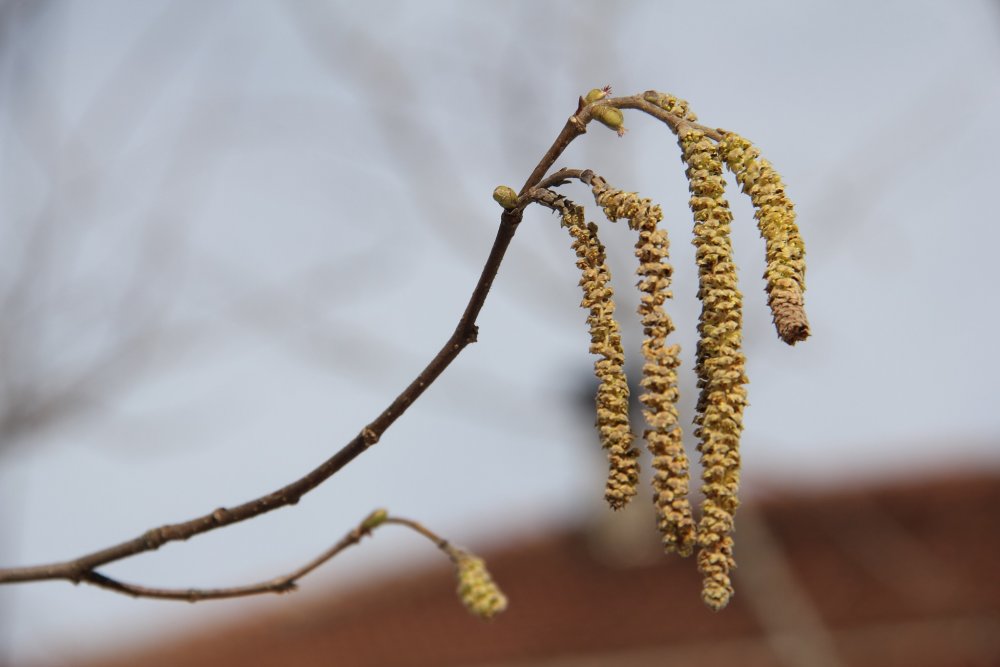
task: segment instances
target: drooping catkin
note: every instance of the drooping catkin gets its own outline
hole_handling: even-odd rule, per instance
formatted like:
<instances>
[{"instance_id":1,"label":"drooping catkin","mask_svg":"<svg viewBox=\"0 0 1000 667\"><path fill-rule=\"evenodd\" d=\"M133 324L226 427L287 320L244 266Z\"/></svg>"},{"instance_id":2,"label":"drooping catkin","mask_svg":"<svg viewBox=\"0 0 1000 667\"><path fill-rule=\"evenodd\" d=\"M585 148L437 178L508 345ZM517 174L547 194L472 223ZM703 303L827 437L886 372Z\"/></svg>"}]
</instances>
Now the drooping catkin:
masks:
<instances>
[{"instance_id":1,"label":"drooping catkin","mask_svg":"<svg viewBox=\"0 0 1000 667\"><path fill-rule=\"evenodd\" d=\"M761 235L765 239L767 267L764 274L769 305L778 335L785 342L792 345L809 337L809 326L804 309L805 273L804 244L796 224L793 204L785 193L785 188L780 176L766 160L760 159L759 151L746 139L734 133L726 132L718 144L719 154L736 177L744 193L748 194L756 210L755 215Z\"/></svg>"},{"instance_id":2,"label":"drooping catkin","mask_svg":"<svg viewBox=\"0 0 1000 667\"><path fill-rule=\"evenodd\" d=\"M608 452L609 472L605 488L605 499L613 510L622 509L635 494L639 477L638 452L632 445L633 439L629 419L629 389L624 370L624 356L618 324L613 315L615 308L604 246L598 240L596 224L585 222L583 207L567 204L562 211L562 225L566 227L573 239L573 248L577 257L576 265L583 272L579 284L583 291L582 307L589 310L588 321L591 336L590 353L601 355L594 365L599 384L596 400L597 425L602 446Z\"/></svg>"},{"instance_id":3,"label":"drooping catkin","mask_svg":"<svg viewBox=\"0 0 1000 667\"><path fill-rule=\"evenodd\" d=\"M689 500L689 466L679 423L677 404L678 399L677 374L680 349L678 345L666 346L666 338L674 329L673 323L663 307L665 300L671 297L669 286L673 270L668 261L669 243L666 232L658 227L663 215L659 207L635 194L610 188L604 180L595 176L590 180L597 204L602 207L609 220L628 219L630 227L639 233L635 251L640 264L637 273L641 278L637 285L642 293L638 311L641 317L645 336L642 348L644 359L641 402L644 407L643 414L648 425L644 435L653 458L654 477L652 481L658 526L665 549L686 556L691 554L695 543L695 528Z\"/></svg>"},{"instance_id":4,"label":"drooping catkin","mask_svg":"<svg viewBox=\"0 0 1000 667\"><path fill-rule=\"evenodd\" d=\"M679 135L691 194L689 202L694 216L694 242L699 273L699 297L702 303L696 364L700 392L695 422L701 456L704 499L698 529L698 565L703 577L703 600L714 609L722 609L733 595L730 572L734 566L732 534L738 501L737 494L740 462L739 445L746 394L745 358L741 351L742 296L738 289L729 230L732 217L725 199L722 166L715 144L698 129L682 128Z\"/></svg>"},{"instance_id":5,"label":"drooping catkin","mask_svg":"<svg viewBox=\"0 0 1000 667\"><path fill-rule=\"evenodd\" d=\"M465 551L455 550L452 557L455 564L458 583L457 591L460 599L471 613L481 618L488 620L505 610L508 604L508 600L493 580L483 560Z\"/></svg>"}]
</instances>

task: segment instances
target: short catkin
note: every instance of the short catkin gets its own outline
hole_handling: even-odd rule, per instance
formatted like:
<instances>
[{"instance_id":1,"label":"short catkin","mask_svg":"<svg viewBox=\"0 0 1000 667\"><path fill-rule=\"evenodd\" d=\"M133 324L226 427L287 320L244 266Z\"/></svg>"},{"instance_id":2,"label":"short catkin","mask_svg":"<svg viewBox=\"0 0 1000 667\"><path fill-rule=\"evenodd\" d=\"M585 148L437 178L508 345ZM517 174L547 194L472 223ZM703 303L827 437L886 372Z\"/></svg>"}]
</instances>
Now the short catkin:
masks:
<instances>
[{"instance_id":1,"label":"short catkin","mask_svg":"<svg viewBox=\"0 0 1000 667\"><path fill-rule=\"evenodd\" d=\"M457 590L459 597L470 613L487 620L502 612L507 608L508 600L493 580L483 560L465 551L455 550L452 556L455 564L458 583Z\"/></svg>"}]
</instances>

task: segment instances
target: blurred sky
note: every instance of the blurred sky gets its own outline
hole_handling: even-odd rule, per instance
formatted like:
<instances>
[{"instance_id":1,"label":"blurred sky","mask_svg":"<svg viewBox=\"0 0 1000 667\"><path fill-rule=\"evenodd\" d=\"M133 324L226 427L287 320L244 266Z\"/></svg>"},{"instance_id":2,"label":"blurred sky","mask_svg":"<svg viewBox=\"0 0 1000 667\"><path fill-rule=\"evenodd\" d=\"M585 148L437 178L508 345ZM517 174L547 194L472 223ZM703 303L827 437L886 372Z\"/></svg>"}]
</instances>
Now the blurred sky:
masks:
<instances>
[{"instance_id":1,"label":"blurred sky","mask_svg":"<svg viewBox=\"0 0 1000 667\"><path fill-rule=\"evenodd\" d=\"M654 88L687 98L704 123L736 130L755 141L785 177L807 246L811 340L789 349L773 333L762 290L763 250L747 201L733 188L735 246L744 281L751 406L746 416L744 489L843 484L1000 463L999 357L985 346L999 324L992 267L1000 237L990 193L996 189L1000 98L1000 6L988 2L698 3L636 2L156 2L0 2L0 340L5 418L0 465L0 565L65 559L268 491L301 475L351 438L408 383L451 334L492 242L500 211L489 194L501 182L518 188L587 90L610 82L621 95ZM226 585L273 576L310 559L376 506L420 519L460 544L487 545L599 511L603 469L585 404L594 385L569 238L548 212L531 211L519 230L480 320L480 337L374 448L293 508L107 567L106 573L150 585ZM53 663L283 603L272 598L194 605L144 601L56 582L0 588L0 663ZM556 165L588 167L663 204L676 270L674 316L690 375L697 307L686 185L673 136L651 119L628 114L624 139L596 124ZM437 556L415 537L386 532L305 581L306 596ZM639 354L629 233L604 225L632 367ZM590 194L578 187L566 191L583 203ZM685 377L687 417L694 380Z\"/></svg>"}]
</instances>

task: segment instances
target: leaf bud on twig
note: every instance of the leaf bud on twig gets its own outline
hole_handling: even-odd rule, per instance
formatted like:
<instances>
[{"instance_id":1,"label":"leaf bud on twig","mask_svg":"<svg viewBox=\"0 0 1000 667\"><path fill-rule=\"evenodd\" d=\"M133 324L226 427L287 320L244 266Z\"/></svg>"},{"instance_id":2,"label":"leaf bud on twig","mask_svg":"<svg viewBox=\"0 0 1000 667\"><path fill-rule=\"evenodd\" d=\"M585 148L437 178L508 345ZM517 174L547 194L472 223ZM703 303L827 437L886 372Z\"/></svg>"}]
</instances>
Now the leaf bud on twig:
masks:
<instances>
[{"instance_id":1,"label":"leaf bud on twig","mask_svg":"<svg viewBox=\"0 0 1000 667\"><path fill-rule=\"evenodd\" d=\"M517 205L518 197L517 192L508 186L500 185L495 188L493 192L493 199L506 210L514 209Z\"/></svg>"},{"instance_id":2,"label":"leaf bud on twig","mask_svg":"<svg viewBox=\"0 0 1000 667\"><path fill-rule=\"evenodd\" d=\"M388 510L381 508L374 511L370 514L362 521L361 526L362 530L366 531L370 531L382 524L388 517Z\"/></svg>"},{"instance_id":3,"label":"leaf bud on twig","mask_svg":"<svg viewBox=\"0 0 1000 667\"><path fill-rule=\"evenodd\" d=\"M623 136L627 130L624 127L624 117L622 111L616 107L604 106L597 106L592 111L593 117L610 129L614 130L619 136ZM584 103L588 104L605 99L611 92L611 86L607 85L602 88L596 88L589 91L583 98Z\"/></svg>"}]
</instances>

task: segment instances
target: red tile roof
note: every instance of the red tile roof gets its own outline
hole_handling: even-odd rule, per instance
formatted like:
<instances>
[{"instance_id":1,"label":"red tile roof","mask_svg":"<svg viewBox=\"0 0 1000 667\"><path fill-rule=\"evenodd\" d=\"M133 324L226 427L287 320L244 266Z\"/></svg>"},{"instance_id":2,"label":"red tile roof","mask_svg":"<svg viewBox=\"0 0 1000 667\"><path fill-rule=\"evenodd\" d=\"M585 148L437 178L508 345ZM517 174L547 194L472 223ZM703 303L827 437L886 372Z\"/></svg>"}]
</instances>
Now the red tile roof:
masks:
<instances>
[{"instance_id":1,"label":"red tile roof","mask_svg":"<svg viewBox=\"0 0 1000 667\"><path fill-rule=\"evenodd\" d=\"M699 601L699 578L693 562L670 556L640 566L614 567L595 557L583 528L515 544L484 556L511 601L509 610L489 624L470 616L455 598L453 574L445 565L416 572L328 601L302 600L302 614L272 614L99 663L106 666L347 665L359 667L483 665L547 667L613 665L627 667L680 664L693 666L822 665L938 667L1000 666L1000 475L906 484L894 487L808 495L786 495L742 509L737 521L737 595L728 609L714 614Z\"/></svg>"}]
</instances>

